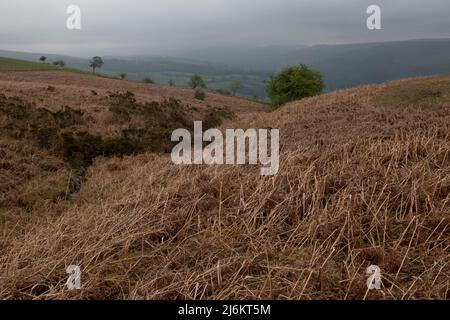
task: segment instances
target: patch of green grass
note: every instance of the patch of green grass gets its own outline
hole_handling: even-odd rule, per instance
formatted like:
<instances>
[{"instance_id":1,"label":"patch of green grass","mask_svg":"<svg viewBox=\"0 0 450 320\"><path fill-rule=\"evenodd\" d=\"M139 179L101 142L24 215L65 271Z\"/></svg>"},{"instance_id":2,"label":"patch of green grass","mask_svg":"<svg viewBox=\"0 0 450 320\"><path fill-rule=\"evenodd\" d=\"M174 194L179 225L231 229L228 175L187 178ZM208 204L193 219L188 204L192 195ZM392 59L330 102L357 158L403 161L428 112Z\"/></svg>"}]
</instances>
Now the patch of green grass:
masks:
<instances>
[{"instance_id":1,"label":"patch of green grass","mask_svg":"<svg viewBox=\"0 0 450 320\"><path fill-rule=\"evenodd\" d=\"M391 83L385 88L381 94L377 95L375 102L376 105L384 107L408 107L412 106L422 108L438 107L450 103L450 76L440 76L438 77L433 77L400 81Z\"/></svg>"},{"instance_id":2,"label":"patch of green grass","mask_svg":"<svg viewBox=\"0 0 450 320\"><path fill-rule=\"evenodd\" d=\"M32 209L34 207L44 207L47 202L51 202L55 203L59 200L65 200L67 195L73 188L73 181L70 170L65 173L67 174L60 174L37 177L31 180L27 181L23 187L25 190L20 194L18 203L24 208L28 210Z\"/></svg>"},{"instance_id":3,"label":"patch of green grass","mask_svg":"<svg viewBox=\"0 0 450 320\"><path fill-rule=\"evenodd\" d=\"M105 74L99 73L98 72L94 73L93 72L79 69L71 68L66 68L62 69L58 68L57 71L66 71L74 73L83 75L87 75L99 77L109 79L117 80L121 80L122 81L118 76L114 76Z\"/></svg>"},{"instance_id":4,"label":"patch of green grass","mask_svg":"<svg viewBox=\"0 0 450 320\"><path fill-rule=\"evenodd\" d=\"M111 79L120 79L117 77L103 74L99 73L95 73L88 71L72 68L60 68L47 63L41 63L22 60L7 58L0 57L0 71L65 71L83 75L89 75L94 76Z\"/></svg>"},{"instance_id":5,"label":"patch of green grass","mask_svg":"<svg viewBox=\"0 0 450 320\"><path fill-rule=\"evenodd\" d=\"M58 68L52 65L48 64L33 62L21 60L0 57L0 71L31 71L35 70L38 71L55 70L59 70Z\"/></svg>"},{"instance_id":6,"label":"patch of green grass","mask_svg":"<svg viewBox=\"0 0 450 320\"><path fill-rule=\"evenodd\" d=\"M6 209L0 207L0 223L12 222L16 221L16 217Z\"/></svg>"}]
</instances>

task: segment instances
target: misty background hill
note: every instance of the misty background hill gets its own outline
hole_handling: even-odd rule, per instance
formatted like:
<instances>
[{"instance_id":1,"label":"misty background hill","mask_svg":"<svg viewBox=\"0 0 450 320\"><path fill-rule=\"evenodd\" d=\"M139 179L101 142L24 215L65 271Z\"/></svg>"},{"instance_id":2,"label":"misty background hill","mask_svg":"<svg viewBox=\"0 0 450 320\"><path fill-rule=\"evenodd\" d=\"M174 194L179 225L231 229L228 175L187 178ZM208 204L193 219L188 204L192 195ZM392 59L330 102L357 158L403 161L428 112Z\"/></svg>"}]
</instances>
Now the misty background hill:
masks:
<instances>
[{"instance_id":1,"label":"misty background hill","mask_svg":"<svg viewBox=\"0 0 450 320\"><path fill-rule=\"evenodd\" d=\"M149 76L158 84L167 85L169 80L173 80L177 86L186 87L190 77L195 73L202 75L210 88L227 90L233 81L238 80L245 85L238 94L247 97L256 96L266 98L264 83L269 75L289 65L305 64L321 72L324 76L328 91L372 83L377 83L409 77L450 73L450 39L425 39L405 41L334 45L305 46L301 45L285 46L206 48L179 50L167 53L165 57L148 55L132 56L104 56L105 65L100 72L110 75L116 75L124 71L130 80L140 81ZM49 62L62 59L66 62L66 66L89 71L89 58L82 58L53 54L17 52L0 50L0 56L33 61L37 61L41 55L47 56Z\"/></svg>"},{"instance_id":2,"label":"misty background hill","mask_svg":"<svg viewBox=\"0 0 450 320\"><path fill-rule=\"evenodd\" d=\"M362 84L377 83L409 77L450 73L450 39L424 39L405 41L334 45L300 46L280 46L245 48L218 48L181 51L178 56L206 60L248 70L262 70L275 71L289 65L305 64L321 72L324 76L327 86L327 91L351 87Z\"/></svg>"}]
</instances>

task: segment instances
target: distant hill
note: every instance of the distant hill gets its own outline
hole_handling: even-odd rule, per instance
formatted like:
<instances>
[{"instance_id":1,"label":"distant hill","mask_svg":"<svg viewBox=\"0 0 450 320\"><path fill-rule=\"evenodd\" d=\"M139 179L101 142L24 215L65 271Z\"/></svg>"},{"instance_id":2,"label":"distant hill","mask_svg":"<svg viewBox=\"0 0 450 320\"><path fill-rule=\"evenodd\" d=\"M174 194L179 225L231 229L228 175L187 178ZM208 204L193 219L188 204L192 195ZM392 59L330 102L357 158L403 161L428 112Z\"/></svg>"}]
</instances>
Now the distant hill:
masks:
<instances>
[{"instance_id":1,"label":"distant hill","mask_svg":"<svg viewBox=\"0 0 450 320\"><path fill-rule=\"evenodd\" d=\"M328 91L343 88L352 87L358 85L372 83L380 83L390 80L395 80L408 77L426 76L430 75L450 73L450 39L443 40L422 40L398 42L360 44L356 45L324 46L319 46L303 49L289 55L283 64L293 64L304 63L324 73ZM281 64L274 67L281 67Z\"/></svg>"},{"instance_id":2,"label":"distant hill","mask_svg":"<svg viewBox=\"0 0 450 320\"><path fill-rule=\"evenodd\" d=\"M392 42L353 44L305 46L289 46L220 49L214 48L209 49L187 50L178 53L178 56L207 60L212 62L226 64L238 68L274 71L288 65L305 64L321 71L324 75L328 91L364 84L376 83L410 77L450 73L450 39L426 39L422 40L416 40Z\"/></svg>"},{"instance_id":3,"label":"distant hill","mask_svg":"<svg viewBox=\"0 0 450 320\"><path fill-rule=\"evenodd\" d=\"M300 45L286 45L284 46L271 46L249 47L227 47L205 48L178 50L173 52L169 52L168 55L178 58L183 58L194 59L204 61L208 61L212 63L218 63L246 70L261 70L272 71L282 66L284 61L288 58L290 53L293 53L308 49L308 46Z\"/></svg>"}]
</instances>

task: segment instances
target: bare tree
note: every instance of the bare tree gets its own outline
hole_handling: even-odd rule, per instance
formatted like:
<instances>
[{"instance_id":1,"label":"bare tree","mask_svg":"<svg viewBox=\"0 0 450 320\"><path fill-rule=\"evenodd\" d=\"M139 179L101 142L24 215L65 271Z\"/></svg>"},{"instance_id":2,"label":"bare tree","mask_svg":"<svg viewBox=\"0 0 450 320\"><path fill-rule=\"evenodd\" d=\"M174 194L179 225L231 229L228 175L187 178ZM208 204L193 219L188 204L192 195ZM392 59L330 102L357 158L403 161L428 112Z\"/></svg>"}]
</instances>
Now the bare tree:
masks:
<instances>
[{"instance_id":1,"label":"bare tree","mask_svg":"<svg viewBox=\"0 0 450 320\"><path fill-rule=\"evenodd\" d=\"M242 82L237 80L238 81L235 81L231 84L230 89L233 96L236 96L237 92L241 89L243 88L243 86Z\"/></svg>"}]
</instances>

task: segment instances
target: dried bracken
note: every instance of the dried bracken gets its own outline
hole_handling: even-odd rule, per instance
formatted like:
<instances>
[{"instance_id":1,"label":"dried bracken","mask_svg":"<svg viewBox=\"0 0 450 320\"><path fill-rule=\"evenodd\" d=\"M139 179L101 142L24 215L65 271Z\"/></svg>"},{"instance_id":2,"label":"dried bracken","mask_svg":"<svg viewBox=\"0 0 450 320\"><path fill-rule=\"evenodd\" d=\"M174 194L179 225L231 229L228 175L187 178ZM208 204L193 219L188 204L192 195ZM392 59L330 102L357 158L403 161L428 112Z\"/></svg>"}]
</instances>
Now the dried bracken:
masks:
<instances>
[{"instance_id":1,"label":"dried bracken","mask_svg":"<svg viewBox=\"0 0 450 320\"><path fill-rule=\"evenodd\" d=\"M79 193L71 201L62 197L53 203L32 206L28 218L0 209L0 225L5 214L0 241L0 298L16 299L449 299L450 292L450 90L443 90L450 77L433 77L369 86L341 91L292 103L273 113L264 112L263 105L244 113L236 109L237 118L225 125L239 127L273 127L281 130L281 161L279 174L273 177L261 177L257 166L179 166L172 164L168 155L148 153L123 157L97 158L88 169ZM396 91L421 84L438 88L440 94L426 97L426 103L401 105L392 101ZM82 273L82 290L68 291L66 285L68 265L80 265ZM377 264L382 270L382 290L368 291L366 268ZM55 160L55 169L62 177L64 168ZM45 82L41 87L51 84L61 91L59 83Z\"/></svg>"}]
</instances>

